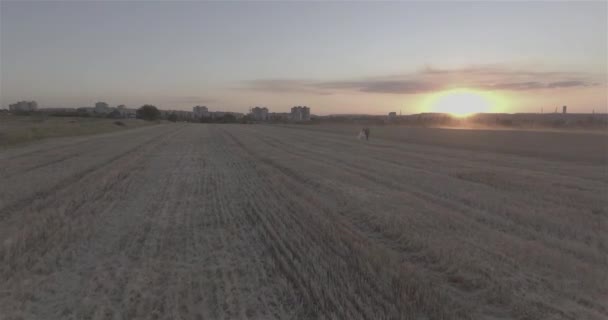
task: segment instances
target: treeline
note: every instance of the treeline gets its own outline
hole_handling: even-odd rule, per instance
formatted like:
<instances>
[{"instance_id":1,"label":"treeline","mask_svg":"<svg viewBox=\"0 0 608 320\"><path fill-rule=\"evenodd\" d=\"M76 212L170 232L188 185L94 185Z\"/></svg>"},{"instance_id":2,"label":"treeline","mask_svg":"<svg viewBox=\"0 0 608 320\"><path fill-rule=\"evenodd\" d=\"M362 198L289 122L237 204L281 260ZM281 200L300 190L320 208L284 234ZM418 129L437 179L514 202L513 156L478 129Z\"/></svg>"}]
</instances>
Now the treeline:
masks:
<instances>
[{"instance_id":1,"label":"treeline","mask_svg":"<svg viewBox=\"0 0 608 320\"><path fill-rule=\"evenodd\" d=\"M55 117L94 117L111 118L116 115L111 113L109 114L92 114L85 109L87 108L78 108L73 110L53 110L49 111L44 109L33 111L10 111L10 114L21 116L30 116L41 115Z\"/></svg>"},{"instance_id":2,"label":"treeline","mask_svg":"<svg viewBox=\"0 0 608 320\"><path fill-rule=\"evenodd\" d=\"M126 114L122 113L119 109L114 109L107 113L99 113L93 112L88 108L78 108L74 109L57 110L49 109L41 109L33 111L5 111L8 113L20 116L34 116L67 117L88 117L103 118L118 119L127 118ZM154 105L145 105L136 110L136 118L150 121L161 120L161 112Z\"/></svg>"}]
</instances>

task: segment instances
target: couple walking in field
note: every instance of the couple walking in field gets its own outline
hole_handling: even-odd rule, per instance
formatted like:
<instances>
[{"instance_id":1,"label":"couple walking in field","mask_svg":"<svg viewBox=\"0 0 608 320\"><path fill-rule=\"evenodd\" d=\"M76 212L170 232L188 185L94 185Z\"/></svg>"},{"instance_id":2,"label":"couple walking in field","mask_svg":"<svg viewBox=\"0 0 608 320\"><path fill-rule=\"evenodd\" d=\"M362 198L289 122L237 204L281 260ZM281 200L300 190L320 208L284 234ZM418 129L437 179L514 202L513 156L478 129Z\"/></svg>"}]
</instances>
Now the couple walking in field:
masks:
<instances>
[{"instance_id":1,"label":"couple walking in field","mask_svg":"<svg viewBox=\"0 0 608 320\"><path fill-rule=\"evenodd\" d=\"M366 127L367 128L362 128L362 129L359 134L358 139L362 139L365 138L365 140L369 140L370 130L370 129Z\"/></svg>"}]
</instances>

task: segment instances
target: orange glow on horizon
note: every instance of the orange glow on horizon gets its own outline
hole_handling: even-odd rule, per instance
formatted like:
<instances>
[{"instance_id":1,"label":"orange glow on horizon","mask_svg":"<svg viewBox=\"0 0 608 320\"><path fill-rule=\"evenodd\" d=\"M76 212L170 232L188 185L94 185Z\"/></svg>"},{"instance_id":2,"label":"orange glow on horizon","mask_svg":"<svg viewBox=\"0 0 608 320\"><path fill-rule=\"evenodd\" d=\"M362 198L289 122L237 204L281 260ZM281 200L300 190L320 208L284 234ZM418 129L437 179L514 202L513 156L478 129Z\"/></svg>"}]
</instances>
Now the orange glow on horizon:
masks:
<instances>
[{"instance_id":1,"label":"orange glow on horizon","mask_svg":"<svg viewBox=\"0 0 608 320\"><path fill-rule=\"evenodd\" d=\"M431 94L423 103L423 108L424 112L432 112L447 113L457 117L465 117L476 113L505 112L506 103L505 98L494 93L467 89L455 89Z\"/></svg>"}]
</instances>

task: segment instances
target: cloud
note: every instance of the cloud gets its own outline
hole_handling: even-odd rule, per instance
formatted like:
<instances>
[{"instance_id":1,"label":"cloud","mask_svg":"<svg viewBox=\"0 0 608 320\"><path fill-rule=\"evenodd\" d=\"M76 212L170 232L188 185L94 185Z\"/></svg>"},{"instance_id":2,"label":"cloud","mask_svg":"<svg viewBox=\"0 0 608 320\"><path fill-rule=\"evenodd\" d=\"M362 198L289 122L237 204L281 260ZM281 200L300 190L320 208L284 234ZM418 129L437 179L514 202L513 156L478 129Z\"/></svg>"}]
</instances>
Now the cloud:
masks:
<instances>
[{"instance_id":1,"label":"cloud","mask_svg":"<svg viewBox=\"0 0 608 320\"><path fill-rule=\"evenodd\" d=\"M530 81L528 82L503 83L488 85L482 85L482 88L486 89L499 90L528 90L541 89L546 87L546 85L540 82L534 81Z\"/></svg>"},{"instance_id":2,"label":"cloud","mask_svg":"<svg viewBox=\"0 0 608 320\"><path fill-rule=\"evenodd\" d=\"M492 64L488 65L476 65L453 69L445 69L437 68L427 65L418 73L425 75L452 75L478 77L490 77L503 78L507 77L512 78L531 77L535 78L544 77L565 77L574 75L576 73L561 71L553 71L535 70L528 68L524 69L511 67L498 64Z\"/></svg>"},{"instance_id":3,"label":"cloud","mask_svg":"<svg viewBox=\"0 0 608 320\"><path fill-rule=\"evenodd\" d=\"M426 66L417 72L407 74L387 75L380 77L327 81L296 79L259 79L246 82L246 89L279 93L292 92L319 94L331 94L344 91L389 94L417 94L464 87L491 90L503 90L514 91L569 88L594 86L599 84L597 75L561 71L521 70L498 65L481 65L455 69L443 69Z\"/></svg>"},{"instance_id":4,"label":"cloud","mask_svg":"<svg viewBox=\"0 0 608 320\"><path fill-rule=\"evenodd\" d=\"M587 81L573 80L567 80L565 81L561 81L545 83L539 82L526 82L506 83L502 83L490 85L481 86L481 88L495 90L508 90L517 91L524 90L547 89L565 88L572 87L589 87L598 85L598 83L591 82Z\"/></svg>"},{"instance_id":5,"label":"cloud","mask_svg":"<svg viewBox=\"0 0 608 320\"><path fill-rule=\"evenodd\" d=\"M371 80L348 81L326 82L320 83L316 85L328 89L344 89L364 92L377 93L406 94L413 94L434 91L440 88L435 84L422 81L412 80L387 80L369 79Z\"/></svg>"},{"instance_id":6,"label":"cloud","mask_svg":"<svg viewBox=\"0 0 608 320\"><path fill-rule=\"evenodd\" d=\"M410 94L428 92L440 89L435 84L421 81L411 80L395 80L373 79L342 81L321 81L305 80L283 79L260 79L247 82L247 89L279 93L291 93L295 92L304 93L310 93L322 95L332 94L341 91L355 91L375 93Z\"/></svg>"},{"instance_id":7,"label":"cloud","mask_svg":"<svg viewBox=\"0 0 608 320\"><path fill-rule=\"evenodd\" d=\"M550 88L555 88L574 87L581 87L594 86L598 83L594 83L576 80L571 80L569 81L561 81L549 83L547 87Z\"/></svg>"}]
</instances>

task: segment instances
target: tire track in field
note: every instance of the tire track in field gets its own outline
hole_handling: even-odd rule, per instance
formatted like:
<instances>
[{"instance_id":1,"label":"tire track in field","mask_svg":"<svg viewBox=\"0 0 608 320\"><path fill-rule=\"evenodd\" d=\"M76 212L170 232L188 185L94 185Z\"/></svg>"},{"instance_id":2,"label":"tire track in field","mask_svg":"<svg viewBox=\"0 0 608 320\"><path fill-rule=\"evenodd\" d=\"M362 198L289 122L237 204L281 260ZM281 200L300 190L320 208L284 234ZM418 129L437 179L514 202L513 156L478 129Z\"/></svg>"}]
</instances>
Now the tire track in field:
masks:
<instances>
[{"instance_id":1,"label":"tire track in field","mask_svg":"<svg viewBox=\"0 0 608 320\"><path fill-rule=\"evenodd\" d=\"M151 253L146 250L142 254L145 268L129 267L133 272L126 275L124 281L137 278L134 274L144 277L139 282L117 291L135 297L141 292L137 309L128 313L136 318L170 317L199 318L238 318L267 319L272 317L282 319L287 318L280 305L270 302L266 304L256 299L256 292L269 294L262 300L271 301L277 296L268 285L266 262L262 259L256 233L250 233L239 202L234 203L234 195L239 189L231 182L232 172L223 155L209 149L209 155L213 155L213 159L207 159L204 170L198 171L194 163L201 151L195 149L192 156L188 156L190 147L181 142L170 149L169 154L174 154L184 160L167 165L179 168L171 171L176 178L159 183L171 186L163 193L168 193L167 213L152 217L155 226L148 237L146 248L155 248ZM191 228L197 235L187 236L190 226L186 226L187 220L203 229ZM115 306L116 314L126 314L123 307ZM192 240L200 243L189 250L187 243ZM200 287L202 292L194 292L184 287ZM194 305L184 305L179 302L192 299ZM154 293L153 298L143 293L147 291ZM186 284L184 279L199 280ZM161 270L173 270L167 274L161 274ZM178 246L178 251L169 249ZM139 290L128 290L131 286ZM185 133L180 139L187 138ZM201 210L194 210L199 205Z\"/></svg>"},{"instance_id":2,"label":"tire track in field","mask_svg":"<svg viewBox=\"0 0 608 320\"><path fill-rule=\"evenodd\" d=\"M118 137L128 138L132 135L138 135L142 133L142 131L151 131L157 129L153 126L146 126L123 131L112 132L97 134L86 135L85 137L59 137L36 141L22 147L12 147L3 151L7 155L1 155L0 160L12 160L18 158L25 158L37 154L43 154L49 151L61 151L64 149L75 148L80 149L80 145L90 145L92 141L99 143L108 140L114 139Z\"/></svg>"},{"instance_id":3,"label":"tire track in field","mask_svg":"<svg viewBox=\"0 0 608 320\"><path fill-rule=\"evenodd\" d=\"M219 294L218 300L223 302L221 305L221 312L224 316L223 319L231 319L242 318L240 300L239 294L236 288L237 281L233 272L233 268L230 265L230 260L223 254L219 256L217 272L218 274L217 278L222 280L219 286L222 290ZM219 223L219 240L221 248L229 248L231 241L237 241L241 239L233 239L239 234L227 234L235 227L238 231L238 225L236 225L236 219L232 216L233 212L227 208L227 200L225 196L225 192L216 192L213 198L213 206L211 211L215 213L215 218ZM224 190L228 189L224 185L225 178L222 170L214 170L215 174L211 180L215 183L214 190Z\"/></svg>"},{"instance_id":4,"label":"tire track in field","mask_svg":"<svg viewBox=\"0 0 608 320\"><path fill-rule=\"evenodd\" d=\"M600 164L605 163L607 159L605 139L605 134L588 134L584 135L591 143L584 140L573 138L580 133L515 130L482 130L470 129L458 130L442 128L424 128L380 126L376 128L385 134L380 139L396 144L407 144L425 147L429 145L454 151L465 150L476 153L484 152L497 154L503 157L515 154L531 158L554 160L590 164ZM329 136L345 136L345 131L328 129L321 126L282 126L311 134L320 131ZM577 142L581 144L575 148L565 148L563 143L557 144L555 138L571 146ZM595 150L598 146L604 151L599 157ZM354 130L350 134L355 135L358 129L352 127L348 130ZM479 136L487 135L481 141ZM543 140L541 144L540 136L544 136ZM520 142L513 145L513 141ZM379 135L373 135L374 139ZM576 152L583 153L575 155Z\"/></svg>"},{"instance_id":5,"label":"tire track in field","mask_svg":"<svg viewBox=\"0 0 608 320\"><path fill-rule=\"evenodd\" d=\"M28 260L23 261L16 256L30 257L35 252L48 252L48 249L57 244L53 239L69 240L64 238L78 230L69 229L78 224L83 219L87 219L109 208L102 208L94 207L94 203L99 202L111 196L111 190L119 187L124 189L124 184L128 182L128 177L137 170L139 161L145 156L146 151L157 147L163 140L155 144L137 147L114 157L111 163L77 173L78 179L72 179L91 187L75 192L78 188L63 182L63 187L53 192L53 197L44 197L31 203L25 204L14 212L14 219L3 221L6 223L2 229L4 246L0 250L0 261L4 261L4 268L0 269L3 275L10 274L10 270L15 270L17 264L32 263ZM73 193L77 196L65 205L60 199L68 199ZM25 221L24 213L32 217L33 221ZM21 222L13 221L19 218Z\"/></svg>"},{"instance_id":6,"label":"tire track in field","mask_svg":"<svg viewBox=\"0 0 608 320\"><path fill-rule=\"evenodd\" d=\"M455 207L463 214L468 215L472 212L479 212L475 220L484 224L488 224L487 215L482 214L490 208L486 204L482 204L482 207L476 207L480 204L465 198L448 199L434 196L443 194L432 188L421 194L419 189L425 186L418 184L415 189L410 188L408 191L413 192L418 196L430 200L443 202L446 208L451 208ZM528 239L538 232L539 226L526 220L514 220L518 213L514 211L509 211L498 217L503 218L502 223L495 222L491 227L504 230L505 225L510 234L521 233L522 229L515 229L515 226L510 226L511 222L516 222L517 226L527 228L527 232L523 233L523 237ZM565 235L567 240L582 241L575 236L570 237L561 230L558 229L551 233L554 241L548 243L551 247L556 248L560 246L559 243L563 243ZM543 207L560 201L556 195L550 199L544 199L540 202L533 198L529 200L535 200L539 203L533 205L537 207ZM373 161L380 161L394 167L394 172L398 172L404 166L398 163L392 163L388 159L377 158ZM337 161L341 161L343 165L347 165L343 159L332 157L332 161L327 161L326 164L330 165ZM551 224L556 227L570 223L566 221L556 221ZM386 167L382 167L383 170L378 170L372 176L380 176ZM353 173L365 171L365 167L357 167ZM487 196L480 196L481 200L483 199L485 203L489 202L484 198L489 198L490 194L486 192ZM529 202L527 198L522 201L518 201L514 200L513 203L524 203ZM569 250L569 254L579 255L581 252ZM477 190L476 194L484 194L481 190ZM546 225L541 228L548 228ZM529 191L526 196L531 194ZM438 178L444 178L439 175ZM409 186L407 183L403 186ZM298 154L303 155L304 153Z\"/></svg>"},{"instance_id":7,"label":"tire track in field","mask_svg":"<svg viewBox=\"0 0 608 320\"><path fill-rule=\"evenodd\" d=\"M413 144L405 141L398 142L382 139L376 139L371 143L363 143L357 140L347 140L345 136L341 134L326 135L312 131L308 132L308 135L302 135L295 132L282 130L280 135L272 135L275 136L288 137L293 140L310 143L315 147L332 148L343 146L351 150L363 148L381 154L394 153L396 158L404 157L409 160L416 159L425 165L432 160L435 167L441 167L447 165L453 167L464 161L473 167L492 165L492 167L507 170L522 170L527 173L545 172L557 177L578 178L603 184L608 187L608 175L598 176L597 172L587 168L599 166L573 163L568 163L567 169L563 166L563 162L552 160L531 158L524 155L500 155L487 151L476 152L421 144ZM262 133L266 133L276 129L268 125ZM410 161L410 165L415 164Z\"/></svg>"},{"instance_id":8,"label":"tire track in field","mask_svg":"<svg viewBox=\"0 0 608 320\"><path fill-rule=\"evenodd\" d=\"M213 205L220 208L217 212L216 218L222 225L220 234L221 246L236 250L235 254L250 255L255 252L254 256L246 258L253 263L249 266L258 271L253 274L268 274L265 270L264 263L257 258L261 252L255 249L257 245L252 246L253 252L249 250L243 250L239 243L247 244L254 244L258 242L257 229L253 229L254 233L244 238L249 222L243 218L243 210L245 210L238 198L231 197L235 191L239 191L243 188L239 182L228 183L234 181L234 175L239 173L241 160L234 161L230 160L233 156L222 147L221 137L214 137L214 144L213 154L217 156L216 159L224 159L221 163L214 161L212 168L216 175L214 189L218 194ZM222 293L217 296L217 300L224 301L222 310L226 318L260 318L259 312L265 315L262 319L266 318L270 312L280 315L285 312L281 310L271 311L279 306L264 296L259 302L269 310L255 309L248 303L249 307L244 307L243 303L245 296L241 296L238 292L244 293L252 292L253 288L248 285L243 286L244 282L236 280L253 272L249 271L244 273L242 268L229 268L224 268L219 278L223 279ZM231 260L220 259L220 263L224 265ZM260 281L259 276L254 276L254 284ZM217 312L214 317L219 319L222 312ZM229 242L234 243L229 246ZM285 318L280 316L277 318Z\"/></svg>"},{"instance_id":9,"label":"tire track in field","mask_svg":"<svg viewBox=\"0 0 608 320\"><path fill-rule=\"evenodd\" d=\"M12 212L18 211L29 205L33 202L43 200L53 194L76 183L88 175L95 173L113 166L116 161L133 153L146 148L155 141L162 138L167 139L171 137L163 132L152 137L146 140L142 143L130 148L125 151L106 159L106 162L102 162L94 164L73 173L69 176L63 179L58 181L53 185L45 189L35 191L34 193L11 203L5 204L0 209L0 221Z\"/></svg>"},{"instance_id":10,"label":"tire track in field","mask_svg":"<svg viewBox=\"0 0 608 320\"><path fill-rule=\"evenodd\" d=\"M157 260L147 268L142 267L148 263L158 247L158 239L167 230L159 230L157 221L166 221L166 217L161 214L165 208L171 195L166 188L176 184L171 182L180 178L179 174L172 174L166 179L159 185L165 188L157 191L152 189L160 195L143 210L137 205L146 201L127 202L128 207L124 209L118 209L124 214L109 212L96 216L97 224L103 224L103 228L96 232L93 239L88 240L89 250L79 254L80 258L76 262L65 261L63 269L68 268L79 268L77 272L95 275L87 279L90 285L83 285L82 288L67 292L65 299L61 302L65 307L66 311L80 319L102 318L110 314L137 315L137 308L142 308L140 302L145 302L144 310L149 311L152 304L146 298L146 292L136 285L144 286L151 277L152 271L159 270ZM133 187L136 188L142 184L140 171L136 175ZM154 149L148 150L147 154L156 153L161 147L166 148L165 144ZM82 270L82 266L92 266L87 270ZM81 296L88 297L84 299L73 299ZM111 247L106 248L106 243L112 243ZM144 217L141 223L135 219ZM143 192L140 197L149 197ZM154 171L147 168L147 174ZM59 275L68 275L64 271ZM45 312L45 314L54 314L54 312ZM117 230L121 236L117 238ZM80 246L86 244L81 241ZM127 199L122 199L123 204Z\"/></svg>"},{"instance_id":11,"label":"tire track in field","mask_svg":"<svg viewBox=\"0 0 608 320\"><path fill-rule=\"evenodd\" d=\"M359 299L360 299L364 296L355 296L350 298L340 299L340 301L335 301L331 306L326 304L322 310L331 314L331 310L342 310L342 312L347 312L340 317L355 318L371 318L374 313L370 311L364 311L364 308L375 304L373 303L358 304L356 303L346 307L341 305L341 303L353 303ZM310 255L310 252L307 253L298 251L297 247L287 247L283 249L279 246L280 253L274 257L280 262L285 256L287 258L286 265L284 269L287 274L297 275L298 274L289 273L290 270L297 270L297 267L292 263L306 263L296 257ZM300 291L307 292L313 295L308 297L313 301L326 301L328 297L324 297L322 293L317 292L316 295L314 287L304 285L307 277L311 275L306 273L293 279L292 277L292 281ZM342 242L342 245L346 245L350 243L366 242L365 238L352 232L350 228L340 228L341 224L336 222L340 220L335 220L331 223L335 229L335 226L339 228L337 233L342 234L347 237L341 240L334 239L334 241ZM365 292L377 299L381 299L381 297L386 297L384 292L380 291L375 287L375 283L365 280L357 284L364 286L366 289L361 289L361 293ZM298 242L292 239L299 234L294 231L286 237L274 236L272 238L272 243L283 243L288 244L291 242ZM268 222L266 223L267 227L267 234L273 235L272 228L278 223L285 220L287 216L283 215L280 218L276 217ZM310 241L315 241L314 230L309 230L301 237L300 243L310 243ZM269 163L269 159L260 157L253 154L251 154L257 158L256 163L265 163L265 165L269 165L273 171L277 169L277 163ZM290 180L300 180L302 178L287 170L281 170L282 173L287 175ZM322 248L331 243L324 242L326 243L317 243L310 245L309 250L312 248ZM316 207L314 210L331 216L332 213L321 207ZM395 300L385 300L381 305L394 307ZM289 201L285 193L277 196L284 202ZM236 139L235 143L247 151L247 148ZM296 223L299 228L308 229L305 225L301 223ZM269 208L273 206L271 202L263 206L263 208ZM293 216L294 221L298 221L304 217ZM363 270L355 268L351 272L360 272ZM299 182L295 185L291 185L292 188L303 183ZM260 214L257 218L264 219L264 216ZM259 207L255 212L260 211L262 207ZM431 314L433 314L432 310L426 310ZM257 195L253 194L248 197L250 198ZM402 310L401 313L406 312L412 312ZM370 292L376 292L376 294L370 294ZM307 220L309 225L312 221ZM323 232L320 230L316 230L316 232ZM290 261L296 258L295 262ZM271 190L266 190L266 192L271 192ZM266 213L268 213L268 209L265 209ZM303 206L303 203L298 204ZM376 303L382 300L377 300ZM266 186L269 183L265 183Z\"/></svg>"},{"instance_id":12,"label":"tire track in field","mask_svg":"<svg viewBox=\"0 0 608 320\"><path fill-rule=\"evenodd\" d=\"M363 177L369 181L376 183L380 182L381 187L385 187L391 190L401 190L406 191L424 201L441 204L445 208L457 209L466 218L470 217L472 212L477 212L476 221L482 225L487 225L499 230L509 225L513 222L513 218L510 213L492 218L502 218L502 222L497 222L492 225L488 225L488 221L485 214L486 209L477 207L479 204L463 198L449 199L433 188L421 191L421 188L426 186L419 184L414 188L408 184L396 183L391 182L392 179L385 179L381 178L383 173L385 172L386 166L378 167L379 169L375 169L370 166L361 166L347 162L342 158L328 155L329 152L324 152L319 150L315 152L307 152L308 149L296 152L287 149L287 148L296 149L299 147L282 144L283 148L279 147L266 139L262 138L268 144L277 148L282 152L293 154L299 157L319 162L326 166L332 166L343 171L347 171L353 174L351 175ZM518 226L528 228L527 232L522 236L530 237L537 231L538 227L525 221L519 221ZM380 157L375 157L373 161L379 161L394 167L394 173L405 168L401 163L397 163ZM510 234L517 233L521 233L522 229L517 229L512 225L508 230ZM554 240L563 241L564 235L561 231L556 238ZM446 178L431 172L425 173L438 178ZM543 206L552 202L546 200L537 206ZM554 243L550 243L553 248L560 246ZM579 255L578 252L570 251L571 254ZM568 239L579 241L576 237ZM312 157L316 153L318 157ZM406 178L406 182L412 178Z\"/></svg>"},{"instance_id":13,"label":"tire track in field","mask_svg":"<svg viewBox=\"0 0 608 320\"><path fill-rule=\"evenodd\" d=\"M275 244L270 246L272 254L276 253L277 245L280 252L286 252L285 256L289 255L292 258L297 257L292 248L283 246L284 241L276 236L276 232L275 229L285 225L281 220L271 221L270 223L266 216L270 213L267 211L274 207L265 202L261 206L257 204L257 201L252 202L248 201L245 205L244 209L250 212L250 214L254 214L254 216L249 218L252 222L259 221L263 221L264 230L262 234L266 241ZM237 178L239 182L237 183L247 183L247 186L243 189L246 194L246 199L259 199L260 195L249 192L250 189L255 189L264 188L264 191L270 191L265 188L263 184L258 185L257 183L252 185L246 182L250 180L247 176ZM295 270L295 265L288 259L283 259L283 254L275 255L281 266L287 264L289 270ZM228 150L222 137L223 151L226 154L232 154L231 150ZM300 280L295 280L291 277L291 281L303 282ZM294 238L299 234L293 234ZM271 222L276 224L274 225L270 225ZM241 168L246 169L245 167L240 166ZM288 271L287 273L288 277L290 274ZM269 235L272 239L268 239ZM282 267L284 271L286 268Z\"/></svg>"},{"instance_id":14,"label":"tire track in field","mask_svg":"<svg viewBox=\"0 0 608 320\"><path fill-rule=\"evenodd\" d=\"M47 239L44 245L38 244L35 252L45 252L36 258L37 262L31 259L10 261L14 263L22 262L26 266L13 275L9 283L18 284L21 279L27 277L30 284L26 286L34 290L33 301L45 302L45 319L54 314L58 319L67 317L75 312L81 314L80 318L106 316L111 310L78 311L87 305L86 301L79 308L72 308L75 301L74 296L68 300L57 300L65 292L72 292L74 288L66 287L58 292L49 287L39 286L38 282L48 279L40 284L47 283L57 277L64 277L70 275L63 272L54 271L64 269L76 260L81 262L83 253L75 254L92 241L91 234L96 232L95 221L107 216L116 209L117 201L126 201L126 195L122 192L131 188L133 176L137 176L142 169L142 161L147 154L159 148L165 143L167 139L161 139L155 143L135 152L126 155L123 159L117 160L111 168L91 175L79 181L80 187L85 186L79 190L84 204L79 204L76 199L77 208L64 208L65 213L69 214L69 218L60 220L64 224L45 225L44 229L55 235ZM36 213L43 218L55 213L52 208L57 208L56 203L47 203L46 211ZM111 264L106 275L111 279L121 275ZM57 195L58 199L67 199L75 194L67 190ZM20 256L30 257L35 253L31 252L20 252ZM105 275L100 267L96 275ZM10 295L0 301L6 303ZM44 269L44 274L34 275L39 272ZM87 291L77 297L87 296ZM103 287L104 281L97 284ZM65 282L70 283L69 276ZM57 201L53 198L48 201ZM52 301L47 299L53 297ZM58 305L53 303L62 303Z\"/></svg>"},{"instance_id":15,"label":"tire track in field","mask_svg":"<svg viewBox=\"0 0 608 320\"><path fill-rule=\"evenodd\" d=\"M287 228L285 223L280 220L267 218L269 211L275 205L264 202L260 205L256 201L246 203L249 213L253 215L251 221L262 221L264 228L264 237L268 243L272 243L271 247L271 253L279 264L282 271L301 294L307 293L304 282L306 282L305 275L293 272L298 269L294 259L298 260L303 253L294 251L295 250L292 246L288 246L285 238L278 235L276 229ZM263 188L264 184L260 185L256 184L248 185L245 191L248 199L256 199L260 197L260 194L250 192L247 190ZM311 316L319 317L319 314L309 310ZM240 177L239 181L247 182L249 179ZM292 237L298 237L299 233L292 233ZM272 191L264 188L264 191ZM335 307L335 304L329 304L331 305ZM310 297L305 298L310 299Z\"/></svg>"},{"instance_id":16,"label":"tire track in field","mask_svg":"<svg viewBox=\"0 0 608 320\"><path fill-rule=\"evenodd\" d=\"M563 252L564 248L564 244L568 244L565 241L563 245L560 241L560 243L554 243L550 245L554 250L561 251ZM579 256L580 250L581 249L575 249L578 251L569 251L570 254L574 254L577 258L582 258ZM533 232L531 232L527 233L531 236L533 236ZM563 237L563 233L562 235L559 235L561 241L561 237ZM535 231L531 229L530 229L530 231ZM538 232L538 229L535 230Z\"/></svg>"},{"instance_id":17,"label":"tire track in field","mask_svg":"<svg viewBox=\"0 0 608 320\"><path fill-rule=\"evenodd\" d=\"M333 161L337 161L335 159L330 157L329 159L334 160L332 161L327 160L326 164L330 165ZM427 200L436 202L437 200L433 198L432 198L427 199ZM299 154L299 156L306 158L306 156L303 152L302 154ZM337 166L336 164L336 168L339 169L344 170L342 166ZM462 212L466 214L466 208L463 207ZM418 197L422 196L424 200L424 194L417 194ZM452 205L448 202L449 203L444 203L444 206L448 206ZM279 152L280 153L288 152L284 149ZM389 185L385 185L392 188L396 187L397 186ZM370 180L374 181L377 180L372 177ZM554 249L558 250L560 248L558 247L554 247ZM552 312L558 312L557 310L553 309ZM327 154L326 155L325 159L328 159ZM455 284L459 285L458 281ZM265 159L266 161L269 159ZM364 168L360 168L358 169L362 169Z\"/></svg>"},{"instance_id":18,"label":"tire track in field","mask_svg":"<svg viewBox=\"0 0 608 320\"><path fill-rule=\"evenodd\" d=\"M415 191L410 191L423 199L427 198L428 202L433 203L437 203L437 200L441 204L446 208L454 208L454 204L449 202L445 202L444 199L439 199L439 200L427 197L428 193L427 194L416 192ZM549 246L557 255L560 252L564 252L564 246L559 243L554 243ZM457 208L460 207L460 212L466 215L471 209L467 209L466 204L462 207L460 203L456 203ZM580 259L579 252L575 251L565 251L574 256ZM528 230L528 236L533 236L535 229L530 227ZM328 161L328 165L331 165L335 161L339 161L332 157L330 157L333 161ZM514 232L518 232L522 230L512 229L511 232L507 232L507 234L511 234ZM490 252L486 251L486 253L492 255L496 255L498 252ZM517 265L514 263L512 263L513 269L517 269ZM299 155L306 158L306 154L300 153ZM482 225L487 224L484 220L481 220ZM499 225L497 229L502 229ZM477 208L472 209L477 211ZM363 168L359 168L359 169L363 170ZM596 262L600 264L600 261ZM558 241L562 241L561 239ZM500 255L500 253L497 254ZM555 312L555 310L552 311Z\"/></svg>"}]
</instances>

